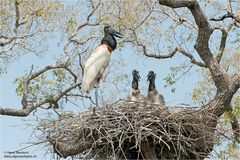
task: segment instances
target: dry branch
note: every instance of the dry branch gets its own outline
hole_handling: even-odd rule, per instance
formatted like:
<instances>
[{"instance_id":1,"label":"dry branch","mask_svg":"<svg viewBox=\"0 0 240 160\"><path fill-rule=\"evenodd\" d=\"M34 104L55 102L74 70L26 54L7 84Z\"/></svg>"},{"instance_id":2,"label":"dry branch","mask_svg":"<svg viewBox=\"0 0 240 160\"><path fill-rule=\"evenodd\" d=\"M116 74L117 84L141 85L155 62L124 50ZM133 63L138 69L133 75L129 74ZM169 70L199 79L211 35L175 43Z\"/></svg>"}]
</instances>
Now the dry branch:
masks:
<instances>
[{"instance_id":1,"label":"dry branch","mask_svg":"<svg viewBox=\"0 0 240 160\"><path fill-rule=\"evenodd\" d=\"M220 26L213 26L213 28L212 26L213 30L220 30L222 32L222 36L219 48L219 51L216 58L219 64L221 60L225 49L227 37L228 35L228 31L222 27Z\"/></svg>"}]
</instances>

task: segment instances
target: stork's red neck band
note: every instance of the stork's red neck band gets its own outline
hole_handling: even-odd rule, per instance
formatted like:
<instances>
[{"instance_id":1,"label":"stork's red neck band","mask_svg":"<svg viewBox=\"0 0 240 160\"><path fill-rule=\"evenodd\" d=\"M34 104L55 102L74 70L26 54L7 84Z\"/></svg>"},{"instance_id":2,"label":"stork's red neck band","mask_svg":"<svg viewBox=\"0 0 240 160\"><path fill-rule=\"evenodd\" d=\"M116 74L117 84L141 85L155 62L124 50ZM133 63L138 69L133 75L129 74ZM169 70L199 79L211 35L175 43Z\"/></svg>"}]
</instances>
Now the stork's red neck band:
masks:
<instances>
[{"instance_id":1,"label":"stork's red neck band","mask_svg":"<svg viewBox=\"0 0 240 160\"><path fill-rule=\"evenodd\" d=\"M110 46L106 44L101 44L104 45L105 45L110 53L114 50L110 47Z\"/></svg>"}]
</instances>

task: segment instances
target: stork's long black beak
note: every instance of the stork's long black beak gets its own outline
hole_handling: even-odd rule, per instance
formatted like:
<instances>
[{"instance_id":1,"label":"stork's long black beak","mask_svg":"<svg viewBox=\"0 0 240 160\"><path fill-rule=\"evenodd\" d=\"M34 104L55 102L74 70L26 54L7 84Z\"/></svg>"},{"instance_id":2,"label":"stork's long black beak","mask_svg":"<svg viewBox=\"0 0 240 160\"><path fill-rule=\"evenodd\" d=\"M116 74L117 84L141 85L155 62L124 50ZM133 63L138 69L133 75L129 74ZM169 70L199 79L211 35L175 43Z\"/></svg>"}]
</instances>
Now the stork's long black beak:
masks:
<instances>
[{"instance_id":1,"label":"stork's long black beak","mask_svg":"<svg viewBox=\"0 0 240 160\"><path fill-rule=\"evenodd\" d=\"M147 80L149 81L151 76L152 76L152 73L149 72L147 76Z\"/></svg>"},{"instance_id":2,"label":"stork's long black beak","mask_svg":"<svg viewBox=\"0 0 240 160\"><path fill-rule=\"evenodd\" d=\"M148 76L147 74L147 79L149 82L151 78L152 79L155 75L156 77L156 73L152 72L154 71L149 71Z\"/></svg>"},{"instance_id":3,"label":"stork's long black beak","mask_svg":"<svg viewBox=\"0 0 240 160\"><path fill-rule=\"evenodd\" d=\"M136 76L139 81L141 78L139 74L139 72L138 73L137 71Z\"/></svg>"},{"instance_id":4,"label":"stork's long black beak","mask_svg":"<svg viewBox=\"0 0 240 160\"><path fill-rule=\"evenodd\" d=\"M151 73L147 73L149 74L146 76L149 80L149 78L151 75Z\"/></svg>"},{"instance_id":5,"label":"stork's long black beak","mask_svg":"<svg viewBox=\"0 0 240 160\"><path fill-rule=\"evenodd\" d=\"M123 38L123 35L119 32L113 29L109 29L110 34L112 34L114 36L119 38Z\"/></svg>"}]
</instances>

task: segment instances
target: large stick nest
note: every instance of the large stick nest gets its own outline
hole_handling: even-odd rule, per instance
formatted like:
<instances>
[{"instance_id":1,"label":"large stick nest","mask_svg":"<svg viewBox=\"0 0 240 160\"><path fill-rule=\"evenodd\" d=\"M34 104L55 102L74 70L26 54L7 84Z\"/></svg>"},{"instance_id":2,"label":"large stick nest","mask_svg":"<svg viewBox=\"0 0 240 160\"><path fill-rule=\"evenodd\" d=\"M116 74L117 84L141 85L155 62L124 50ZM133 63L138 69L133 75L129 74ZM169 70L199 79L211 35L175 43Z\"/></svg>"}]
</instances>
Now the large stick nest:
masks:
<instances>
[{"instance_id":1,"label":"large stick nest","mask_svg":"<svg viewBox=\"0 0 240 160\"><path fill-rule=\"evenodd\" d=\"M212 150L214 142L214 129L210 124L215 120L213 115L204 113L203 110L195 108L177 108L162 106L141 104L141 103L136 104L125 102L118 102L118 103L100 108L96 110L96 115L94 115L92 111L83 112L78 114L63 114L56 120L43 120L39 126L44 129L44 133L56 153L63 157L72 156L76 155L81 157L90 158L109 158L134 159L147 159L152 158L165 159L189 159L196 158L201 159L206 157Z\"/></svg>"}]
</instances>

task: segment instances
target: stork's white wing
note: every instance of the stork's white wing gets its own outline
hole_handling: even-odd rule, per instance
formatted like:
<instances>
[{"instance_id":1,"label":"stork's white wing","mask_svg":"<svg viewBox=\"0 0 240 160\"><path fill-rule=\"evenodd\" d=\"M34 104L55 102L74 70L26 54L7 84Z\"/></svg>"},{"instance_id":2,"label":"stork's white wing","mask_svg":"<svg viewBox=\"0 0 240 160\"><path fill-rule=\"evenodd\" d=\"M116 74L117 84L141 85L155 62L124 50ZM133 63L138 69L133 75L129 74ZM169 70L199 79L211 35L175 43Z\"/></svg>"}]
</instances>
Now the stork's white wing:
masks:
<instances>
[{"instance_id":1,"label":"stork's white wing","mask_svg":"<svg viewBox=\"0 0 240 160\"><path fill-rule=\"evenodd\" d=\"M96 83L98 78L102 78L101 77L104 71L108 65L110 60L110 54L111 54L108 50L106 46L101 45L95 49L87 61L85 65L83 78L82 83L82 91L87 92L88 92L93 88Z\"/></svg>"}]
</instances>

